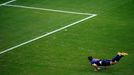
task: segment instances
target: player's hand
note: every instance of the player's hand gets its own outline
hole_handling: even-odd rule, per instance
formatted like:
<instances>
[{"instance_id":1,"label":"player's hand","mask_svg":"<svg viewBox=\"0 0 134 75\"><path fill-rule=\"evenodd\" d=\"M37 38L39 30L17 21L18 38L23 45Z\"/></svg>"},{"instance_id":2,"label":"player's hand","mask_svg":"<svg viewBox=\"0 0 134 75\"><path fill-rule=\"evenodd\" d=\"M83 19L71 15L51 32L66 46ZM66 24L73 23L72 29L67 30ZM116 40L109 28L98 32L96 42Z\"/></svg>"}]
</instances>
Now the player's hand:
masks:
<instances>
[{"instance_id":1,"label":"player's hand","mask_svg":"<svg viewBox=\"0 0 134 75\"><path fill-rule=\"evenodd\" d=\"M100 70L102 68L99 67L96 69Z\"/></svg>"}]
</instances>

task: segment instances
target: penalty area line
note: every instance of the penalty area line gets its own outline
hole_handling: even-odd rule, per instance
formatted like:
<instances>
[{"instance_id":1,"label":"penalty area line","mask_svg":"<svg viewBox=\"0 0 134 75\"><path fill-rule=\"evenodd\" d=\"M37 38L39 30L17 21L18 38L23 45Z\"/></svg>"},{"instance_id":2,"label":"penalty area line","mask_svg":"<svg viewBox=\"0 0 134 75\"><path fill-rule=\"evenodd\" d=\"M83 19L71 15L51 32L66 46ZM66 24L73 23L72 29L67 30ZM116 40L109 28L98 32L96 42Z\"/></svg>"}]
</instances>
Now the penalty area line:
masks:
<instances>
[{"instance_id":1,"label":"penalty area line","mask_svg":"<svg viewBox=\"0 0 134 75\"><path fill-rule=\"evenodd\" d=\"M16 5L8 4L3 6L13 7L20 8L28 9L39 10L50 11L54 12L67 13L72 14L85 15L89 15L87 16L91 15L95 15L96 14L86 13L77 12L69 11L60 10L52 9L44 8L32 7L28 6Z\"/></svg>"},{"instance_id":2,"label":"penalty area line","mask_svg":"<svg viewBox=\"0 0 134 75\"><path fill-rule=\"evenodd\" d=\"M3 6L16 1L17 0L12 0L8 1L4 3L0 4L0 6Z\"/></svg>"},{"instance_id":3,"label":"penalty area line","mask_svg":"<svg viewBox=\"0 0 134 75\"><path fill-rule=\"evenodd\" d=\"M87 17L72 23L60 28L53 31L47 33L43 35L42 35L30 40L17 45L7 49L0 52L0 56L2 54L10 51L17 48L30 43L40 39L44 37L48 36L60 31L70 27L77 24L89 19L94 17L98 15L92 15Z\"/></svg>"}]
</instances>

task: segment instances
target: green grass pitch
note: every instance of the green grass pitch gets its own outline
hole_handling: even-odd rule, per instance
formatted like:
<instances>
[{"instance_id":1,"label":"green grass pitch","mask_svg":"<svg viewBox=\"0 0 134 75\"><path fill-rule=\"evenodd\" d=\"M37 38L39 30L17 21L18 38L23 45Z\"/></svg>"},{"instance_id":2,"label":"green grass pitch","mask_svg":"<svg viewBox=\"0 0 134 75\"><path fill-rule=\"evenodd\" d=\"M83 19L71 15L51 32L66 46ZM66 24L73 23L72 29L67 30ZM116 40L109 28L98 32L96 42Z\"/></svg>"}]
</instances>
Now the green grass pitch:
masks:
<instances>
[{"instance_id":1,"label":"green grass pitch","mask_svg":"<svg viewBox=\"0 0 134 75\"><path fill-rule=\"evenodd\" d=\"M0 75L132 75L134 67L133 63L134 63L133 57L134 55L134 20L134 0L77 0L18 0L9 4L16 5L20 5L32 7L46 8L51 9L70 11L88 13L97 14L97 16L84 21L65 29L48 36L42 38L22 46L14 49L6 53L0 54ZM21 8L6 6L0 6L0 52L14 46L42 35L72 23L80 20L87 17L87 15L72 14L56 12L29 9ZM124 51L129 53L129 55L125 57L116 65L110 66L108 70L102 70L98 72L94 72L87 59L88 56L91 55L94 57L104 59L109 59L116 55L117 51ZM1 4L10 0L0 0L0 4Z\"/></svg>"}]
</instances>

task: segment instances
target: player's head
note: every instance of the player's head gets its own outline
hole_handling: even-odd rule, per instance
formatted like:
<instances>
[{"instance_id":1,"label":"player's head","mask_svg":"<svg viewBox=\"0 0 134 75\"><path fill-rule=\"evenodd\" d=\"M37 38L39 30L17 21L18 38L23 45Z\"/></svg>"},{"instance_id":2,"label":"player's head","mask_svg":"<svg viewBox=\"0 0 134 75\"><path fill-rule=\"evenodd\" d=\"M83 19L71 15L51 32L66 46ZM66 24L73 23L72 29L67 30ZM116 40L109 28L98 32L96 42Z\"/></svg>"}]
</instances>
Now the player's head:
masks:
<instances>
[{"instance_id":1,"label":"player's head","mask_svg":"<svg viewBox=\"0 0 134 75\"><path fill-rule=\"evenodd\" d=\"M90 61L92 61L93 57L91 56L89 56L88 59Z\"/></svg>"}]
</instances>

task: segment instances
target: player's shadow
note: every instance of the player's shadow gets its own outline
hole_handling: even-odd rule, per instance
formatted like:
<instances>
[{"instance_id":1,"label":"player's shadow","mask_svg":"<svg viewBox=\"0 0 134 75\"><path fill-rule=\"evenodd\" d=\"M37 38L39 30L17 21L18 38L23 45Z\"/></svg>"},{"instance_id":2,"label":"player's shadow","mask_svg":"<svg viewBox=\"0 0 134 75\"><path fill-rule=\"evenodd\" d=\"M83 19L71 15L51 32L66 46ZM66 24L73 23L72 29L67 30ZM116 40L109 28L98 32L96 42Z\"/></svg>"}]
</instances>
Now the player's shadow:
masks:
<instances>
[{"instance_id":1,"label":"player's shadow","mask_svg":"<svg viewBox=\"0 0 134 75\"><path fill-rule=\"evenodd\" d=\"M100 70L97 71L99 72L110 71L111 67L106 67L100 66Z\"/></svg>"}]
</instances>

